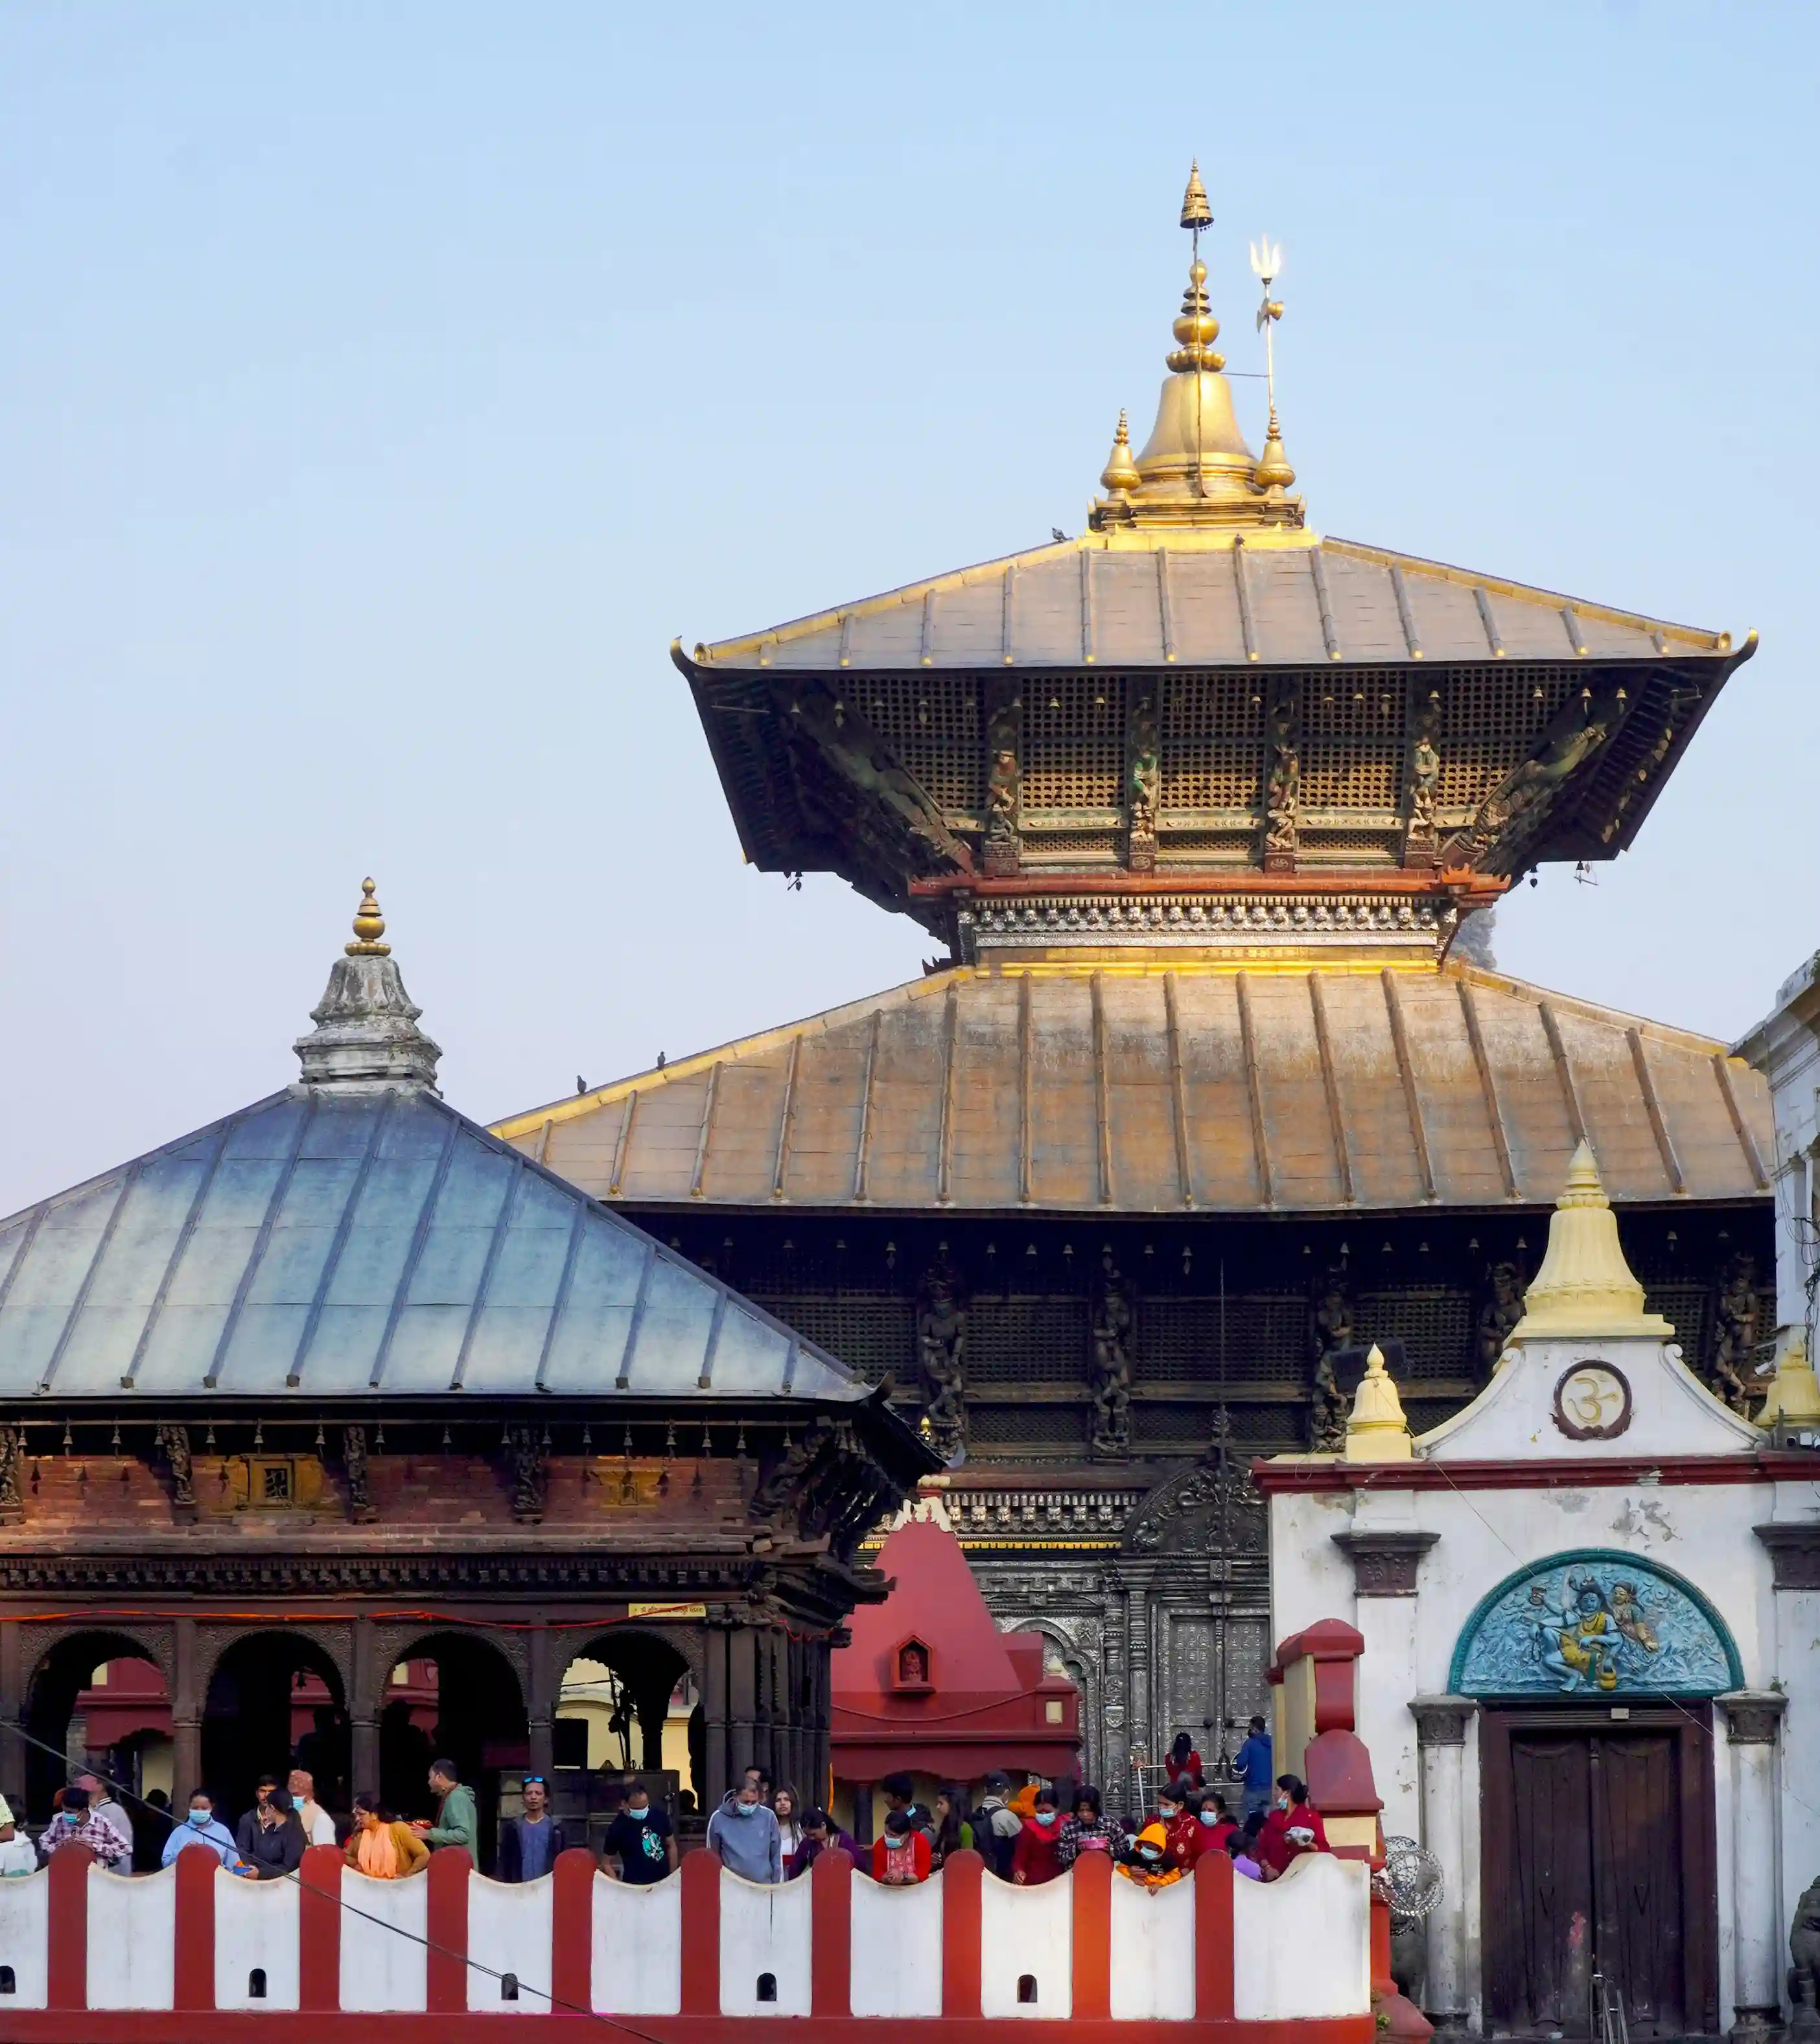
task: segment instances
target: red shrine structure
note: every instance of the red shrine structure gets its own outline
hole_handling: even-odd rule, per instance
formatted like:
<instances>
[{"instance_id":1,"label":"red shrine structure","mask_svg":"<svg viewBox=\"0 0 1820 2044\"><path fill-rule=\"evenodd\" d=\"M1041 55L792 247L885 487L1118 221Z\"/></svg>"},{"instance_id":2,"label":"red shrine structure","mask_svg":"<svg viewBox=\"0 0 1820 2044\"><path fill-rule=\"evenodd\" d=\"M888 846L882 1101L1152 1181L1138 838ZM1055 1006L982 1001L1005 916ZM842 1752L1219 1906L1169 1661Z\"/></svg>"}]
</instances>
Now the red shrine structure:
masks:
<instances>
[{"instance_id":1,"label":"red shrine structure","mask_svg":"<svg viewBox=\"0 0 1820 2044\"><path fill-rule=\"evenodd\" d=\"M943 1781L973 1782L995 1768L1050 1777L1077 1772L1081 1739L1079 1692L1067 1676L1047 1671L1044 1637L1034 1633L1002 1633L993 1621L956 1535L934 1519L912 1518L887 1536L875 1561L894 1585L883 1604L856 1610L849 1623L852 1643L832 1655L832 1760L837 1815L853 1823L863 1842L872 1836L872 1785L895 1771L912 1773L925 1800Z\"/></svg>"}]
</instances>

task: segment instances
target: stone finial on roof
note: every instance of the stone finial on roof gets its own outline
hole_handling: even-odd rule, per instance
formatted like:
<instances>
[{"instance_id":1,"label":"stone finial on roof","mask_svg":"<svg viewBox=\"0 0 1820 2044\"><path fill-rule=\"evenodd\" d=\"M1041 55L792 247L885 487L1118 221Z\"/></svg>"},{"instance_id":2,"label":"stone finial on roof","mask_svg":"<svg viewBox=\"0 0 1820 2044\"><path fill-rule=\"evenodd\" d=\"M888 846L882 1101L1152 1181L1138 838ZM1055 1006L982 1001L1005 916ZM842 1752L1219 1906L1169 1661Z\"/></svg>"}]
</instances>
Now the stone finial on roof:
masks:
<instances>
[{"instance_id":1,"label":"stone finial on roof","mask_svg":"<svg viewBox=\"0 0 1820 2044\"><path fill-rule=\"evenodd\" d=\"M1395 1384L1388 1374L1380 1348L1374 1343L1368 1353L1365 1373L1355 1394L1346 1424L1345 1459L1349 1462L1391 1462L1411 1459L1413 1452L1410 1431Z\"/></svg>"},{"instance_id":2,"label":"stone finial on roof","mask_svg":"<svg viewBox=\"0 0 1820 2044\"><path fill-rule=\"evenodd\" d=\"M1525 1314L1511 1333L1511 1342L1559 1336L1591 1339L1629 1336L1671 1340L1675 1330L1666 1319L1645 1312L1644 1288L1631 1271L1622 1251L1614 1214L1601 1182L1591 1148L1583 1139L1572 1156L1566 1184L1551 1220L1547 1253L1525 1297Z\"/></svg>"},{"instance_id":3,"label":"stone finial on roof","mask_svg":"<svg viewBox=\"0 0 1820 2044\"><path fill-rule=\"evenodd\" d=\"M380 941L386 927L375 896L375 883L370 878L363 883L363 900L353 922L354 938L333 966L322 1000L310 1012L316 1028L294 1043L306 1085L344 1089L372 1089L386 1086L434 1089L441 1048L416 1026L421 1011L410 1001L389 946Z\"/></svg>"}]
</instances>

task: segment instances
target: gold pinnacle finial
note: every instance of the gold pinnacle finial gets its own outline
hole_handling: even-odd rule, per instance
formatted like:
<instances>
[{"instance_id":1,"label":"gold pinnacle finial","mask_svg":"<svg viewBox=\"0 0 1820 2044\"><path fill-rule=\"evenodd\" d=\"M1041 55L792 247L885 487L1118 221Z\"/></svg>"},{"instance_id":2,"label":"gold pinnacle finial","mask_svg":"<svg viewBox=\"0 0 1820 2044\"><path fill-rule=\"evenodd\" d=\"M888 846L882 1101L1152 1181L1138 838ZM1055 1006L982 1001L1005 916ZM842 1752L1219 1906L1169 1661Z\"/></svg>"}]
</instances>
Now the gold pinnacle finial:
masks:
<instances>
[{"instance_id":1,"label":"gold pinnacle finial","mask_svg":"<svg viewBox=\"0 0 1820 2044\"><path fill-rule=\"evenodd\" d=\"M1112 493L1128 493L1139 486L1141 479L1129 450L1128 421L1125 411L1121 409L1112 449L1100 478L1102 487Z\"/></svg>"},{"instance_id":2,"label":"gold pinnacle finial","mask_svg":"<svg viewBox=\"0 0 1820 2044\"><path fill-rule=\"evenodd\" d=\"M1183 199L1179 224L1183 229L1196 230L1210 225L1213 218L1208 198L1195 159L1191 161L1191 171Z\"/></svg>"},{"instance_id":3,"label":"gold pinnacle finial","mask_svg":"<svg viewBox=\"0 0 1820 2044\"><path fill-rule=\"evenodd\" d=\"M352 924L356 940L344 946L347 955L389 956L391 947L379 941L387 927L375 897L375 883L370 876L362 882L363 899Z\"/></svg>"},{"instance_id":4,"label":"gold pinnacle finial","mask_svg":"<svg viewBox=\"0 0 1820 2044\"><path fill-rule=\"evenodd\" d=\"M1355 1394L1347 1422L1344 1458L1350 1462L1383 1462L1412 1459L1411 1437L1395 1384L1387 1373L1381 1349L1374 1343L1368 1353L1365 1374Z\"/></svg>"},{"instance_id":5,"label":"gold pinnacle finial","mask_svg":"<svg viewBox=\"0 0 1820 2044\"><path fill-rule=\"evenodd\" d=\"M1295 472L1287 460L1282 441L1276 410L1273 403L1270 409L1266 444L1255 471L1256 485L1268 494L1280 496L1295 480Z\"/></svg>"}]
</instances>

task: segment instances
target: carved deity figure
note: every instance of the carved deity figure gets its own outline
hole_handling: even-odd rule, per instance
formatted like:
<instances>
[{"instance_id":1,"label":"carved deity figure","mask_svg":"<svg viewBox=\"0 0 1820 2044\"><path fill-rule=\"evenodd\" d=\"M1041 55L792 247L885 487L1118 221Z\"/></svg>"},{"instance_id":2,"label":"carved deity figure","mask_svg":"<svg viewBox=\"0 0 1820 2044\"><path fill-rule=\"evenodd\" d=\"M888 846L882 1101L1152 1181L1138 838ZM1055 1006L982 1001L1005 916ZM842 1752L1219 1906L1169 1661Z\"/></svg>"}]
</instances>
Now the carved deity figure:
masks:
<instances>
[{"instance_id":1,"label":"carved deity figure","mask_svg":"<svg viewBox=\"0 0 1820 2044\"><path fill-rule=\"evenodd\" d=\"M1094 1433L1091 1447L1097 1455L1125 1455L1129 1448L1129 1409L1135 1329L1135 1304L1130 1285L1114 1266L1110 1250L1102 1255L1102 1274L1095 1293L1092 1311Z\"/></svg>"},{"instance_id":2,"label":"carved deity figure","mask_svg":"<svg viewBox=\"0 0 1820 2044\"><path fill-rule=\"evenodd\" d=\"M342 1429L343 1457L350 1516L357 1522L368 1521L377 1516L371 1494L369 1459L364 1425L351 1425Z\"/></svg>"},{"instance_id":3,"label":"carved deity figure","mask_svg":"<svg viewBox=\"0 0 1820 2044\"><path fill-rule=\"evenodd\" d=\"M1427 731L1419 734L1411 755L1409 833L1410 838L1431 843L1436 835L1437 790L1441 771L1441 758Z\"/></svg>"},{"instance_id":4,"label":"carved deity figure","mask_svg":"<svg viewBox=\"0 0 1820 2044\"><path fill-rule=\"evenodd\" d=\"M536 1427L526 1426L512 1428L508 1449L514 1489L511 1508L514 1517L521 1520L540 1520L544 1513L547 1475L547 1454Z\"/></svg>"},{"instance_id":5,"label":"carved deity figure","mask_svg":"<svg viewBox=\"0 0 1820 2044\"><path fill-rule=\"evenodd\" d=\"M968 1316L960 1275L947 1256L945 1244L937 1262L925 1273L918 1289L916 1326L918 1358L925 1400L925 1418L930 1437L941 1452L951 1452L965 1439L967 1427L965 1398L965 1348Z\"/></svg>"},{"instance_id":6,"label":"carved deity figure","mask_svg":"<svg viewBox=\"0 0 1820 2044\"><path fill-rule=\"evenodd\" d=\"M1523 1288L1516 1265L1503 1260L1494 1266L1491 1275L1491 1294L1479 1315L1476 1335L1478 1362L1482 1375L1487 1377L1494 1372L1507 1346L1510 1336L1523 1315Z\"/></svg>"},{"instance_id":7,"label":"carved deity figure","mask_svg":"<svg viewBox=\"0 0 1820 2044\"><path fill-rule=\"evenodd\" d=\"M1160 796L1160 763L1154 745L1137 749L1133 758L1130 778L1129 827L1133 834L1155 835Z\"/></svg>"},{"instance_id":8,"label":"carved deity figure","mask_svg":"<svg viewBox=\"0 0 1820 2044\"><path fill-rule=\"evenodd\" d=\"M1013 843L1018 836L1021 778L1015 753L1006 747L994 751L988 778L987 836L990 842Z\"/></svg>"},{"instance_id":9,"label":"carved deity figure","mask_svg":"<svg viewBox=\"0 0 1820 2044\"><path fill-rule=\"evenodd\" d=\"M179 1507L193 1508L196 1502L194 1485L194 1467L187 1427L166 1424L156 1428L156 1440L167 1460L172 1477L174 1502Z\"/></svg>"},{"instance_id":10,"label":"carved deity figure","mask_svg":"<svg viewBox=\"0 0 1820 2044\"><path fill-rule=\"evenodd\" d=\"M1274 745L1274 760L1267 788L1265 851L1292 854L1296 848L1299 821L1299 761L1297 749L1285 740L1279 739Z\"/></svg>"},{"instance_id":11,"label":"carved deity figure","mask_svg":"<svg viewBox=\"0 0 1820 2044\"><path fill-rule=\"evenodd\" d=\"M1310 1425L1311 1446L1316 1452L1336 1452L1344 1449L1349 1401L1338 1380L1337 1365L1341 1354L1356 1346L1354 1316L1342 1274L1331 1274L1314 1314L1313 1343L1315 1355Z\"/></svg>"},{"instance_id":12,"label":"carved deity figure","mask_svg":"<svg viewBox=\"0 0 1820 2044\"><path fill-rule=\"evenodd\" d=\"M1604 704L1584 705L1580 723L1556 732L1541 743L1534 755L1511 771L1483 801L1468 829L1450 841L1449 862L1473 866L1515 822L1534 812L1531 823L1539 823L1552 807L1564 785L1585 760L1603 743L1616 719L1618 705L1614 699Z\"/></svg>"},{"instance_id":13,"label":"carved deity figure","mask_svg":"<svg viewBox=\"0 0 1820 2044\"><path fill-rule=\"evenodd\" d=\"M1710 1386L1714 1393L1741 1416L1749 1417L1754 1398L1760 1394L1761 1385L1752 1384L1761 1318L1755 1257L1742 1251L1733 1258L1721 1289L1716 1311Z\"/></svg>"},{"instance_id":14,"label":"carved deity figure","mask_svg":"<svg viewBox=\"0 0 1820 2044\"><path fill-rule=\"evenodd\" d=\"M19 1473L23 1450L23 1431L8 1426L0 1427L0 1523L17 1523L24 1518L23 1502L19 1485Z\"/></svg>"},{"instance_id":15,"label":"carved deity figure","mask_svg":"<svg viewBox=\"0 0 1820 2044\"><path fill-rule=\"evenodd\" d=\"M1794 2011L1788 2033L1791 2038L1811 2038L1820 2034L1820 2010L1816 2008L1817 1989L1820 1989L1820 1876L1801 1895L1795 1907L1789 1936L1789 1947L1793 1964L1788 1977L1788 1994Z\"/></svg>"}]
</instances>

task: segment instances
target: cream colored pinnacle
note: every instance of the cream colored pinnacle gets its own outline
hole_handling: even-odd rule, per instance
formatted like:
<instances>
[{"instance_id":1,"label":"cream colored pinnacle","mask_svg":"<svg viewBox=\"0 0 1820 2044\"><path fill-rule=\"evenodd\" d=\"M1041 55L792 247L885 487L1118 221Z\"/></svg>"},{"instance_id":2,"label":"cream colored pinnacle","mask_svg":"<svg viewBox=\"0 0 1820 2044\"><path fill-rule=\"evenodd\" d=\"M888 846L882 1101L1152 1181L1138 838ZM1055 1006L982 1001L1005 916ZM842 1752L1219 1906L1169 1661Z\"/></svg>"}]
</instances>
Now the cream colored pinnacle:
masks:
<instances>
[{"instance_id":1,"label":"cream colored pinnacle","mask_svg":"<svg viewBox=\"0 0 1820 2044\"><path fill-rule=\"evenodd\" d=\"M1347 1423L1344 1459L1351 1462L1380 1462L1412 1459L1411 1437L1396 1385L1387 1370L1382 1351L1375 1343L1368 1353L1365 1374L1356 1392Z\"/></svg>"},{"instance_id":2,"label":"cream colored pinnacle","mask_svg":"<svg viewBox=\"0 0 1820 2044\"><path fill-rule=\"evenodd\" d=\"M1511 1333L1511 1342L1555 1337L1583 1339L1630 1336L1667 1341L1675 1332L1668 1320L1645 1311L1644 1289L1630 1270L1622 1248L1615 1217L1602 1185L1591 1147L1583 1139L1572 1156L1566 1184L1551 1219L1547 1254L1525 1296L1525 1314Z\"/></svg>"},{"instance_id":3,"label":"cream colored pinnacle","mask_svg":"<svg viewBox=\"0 0 1820 2044\"><path fill-rule=\"evenodd\" d=\"M1805 1330L1788 1330L1763 1407L1757 1416L1757 1424L1768 1430L1779 1424L1820 1428L1820 1382L1808 1352Z\"/></svg>"}]
</instances>

